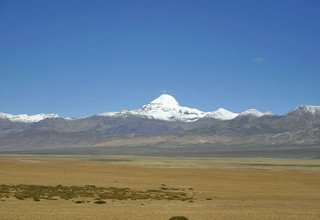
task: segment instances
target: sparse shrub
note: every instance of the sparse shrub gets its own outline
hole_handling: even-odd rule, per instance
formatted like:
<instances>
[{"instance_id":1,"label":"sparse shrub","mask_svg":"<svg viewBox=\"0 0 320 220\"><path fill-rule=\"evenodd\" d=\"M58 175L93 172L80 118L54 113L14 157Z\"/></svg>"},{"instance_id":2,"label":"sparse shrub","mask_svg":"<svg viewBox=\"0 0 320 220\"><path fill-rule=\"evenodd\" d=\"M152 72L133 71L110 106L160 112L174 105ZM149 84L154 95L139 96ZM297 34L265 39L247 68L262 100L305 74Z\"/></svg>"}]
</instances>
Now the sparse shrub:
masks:
<instances>
[{"instance_id":1,"label":"sparse shrub","mask_svg":"<svg viewBox=\"0 0 320 220\"><path fill-rule=\"evenodd\" d=\"M14 197L20 200L28 199L32 199L35 201L44 199L49 200L54 200L61 199L70 200L73 202L82 200L83 202L89 199L93 199L95 201L99 200L99 201L108 199L113 200L129 200L127 199L136 200L177 200L184 201L193 200L192 196L181 189L175 188L170 188L162 186L160 188L162 189L150 189L145 191L141 191L135 190L129 188L103 187L97 187L93 185L77 186L65 186L59 185L53 186L31 185L8 185L0 184L0 199Z\"/></svg>"},{"instance_id":2,"label":"sparse shrub","mask_svg":"<svg viewBox=\"0 0 320 220\"><path fill-rule=\"evenodd\" d=\"M75 202L75 203L80 204L85 202L83 201L78 200L76 201Z\"/></svg>"},{"instance_id":3,"label":"sparse shrub","mask_svg":"<svg viewBox=\"0 0 320 220\"><path fill-rule=\"evenodd\" d=\"M189 219L184 216L173 216L175 217L172 217L168 220L187 220Z\"/></svg>"},{"instance_id":4,"label":"sparse shrub","mask_svg":"<svg viewBox=\"0 0 320 220\"><path fill-rule=\"evenodd\" d=\"M33 201L39 202L41 200L38 198L33 198Z\"/></svg>"},{"instance_id":5,"label":"sparse shrub","mask_svg":"<svg viewBox=\"0 0 320 220\"><path fill-rule=\"evenodd\" d=\"M102 200L98 200L93 203L100 204L105 204L106 202Z\"/></svg>"}]
</instances>

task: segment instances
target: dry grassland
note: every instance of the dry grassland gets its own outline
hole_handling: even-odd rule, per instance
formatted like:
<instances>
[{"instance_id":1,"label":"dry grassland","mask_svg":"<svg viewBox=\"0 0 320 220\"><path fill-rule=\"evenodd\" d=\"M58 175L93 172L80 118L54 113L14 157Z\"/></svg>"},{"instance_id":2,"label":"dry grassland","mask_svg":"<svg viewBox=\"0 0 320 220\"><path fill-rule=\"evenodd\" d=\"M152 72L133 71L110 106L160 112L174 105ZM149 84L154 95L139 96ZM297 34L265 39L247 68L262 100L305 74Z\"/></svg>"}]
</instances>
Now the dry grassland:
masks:
<instances>
[{"instance_id":1,"label":"dry grassland","mask_svg":"<svg viewBox=\"0 0 320 220\"><path fill-rule=\"evenodd\" d=\"M195 159L124 157L52 157L15 155L17 156L1 155L0 160L0 182L1 188L0 219L163 219L167 220L171 217L179 215L185 216L190 219L320 219L320 162L315 160L282 160L260 159ZM99 204L99 200L105 201Z\"/></svg>"}]
</instances>

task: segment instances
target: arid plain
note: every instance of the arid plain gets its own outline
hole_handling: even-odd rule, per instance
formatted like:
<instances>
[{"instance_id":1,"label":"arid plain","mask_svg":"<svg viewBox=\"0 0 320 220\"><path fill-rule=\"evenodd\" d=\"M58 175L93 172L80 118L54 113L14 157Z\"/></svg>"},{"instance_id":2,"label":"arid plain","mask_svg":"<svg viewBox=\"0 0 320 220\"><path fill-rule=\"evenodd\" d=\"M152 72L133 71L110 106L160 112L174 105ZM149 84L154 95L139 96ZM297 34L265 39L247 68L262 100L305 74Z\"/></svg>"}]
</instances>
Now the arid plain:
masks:
<instances>
[{"instance_id":1,"label":"arid plain","mask_svg":"<svg viewBox=\"0 0 320 220\"><path fill-rule=\"evenodd\" d=\"M316 160L272 159L223 159L140 157L65 156L0 155L0 183L1 187L0 198L0 219L169 219L173 216L184 216L190 219L320 219L320 161ZM69 198L62 198L53 193L70 191ZM34 195L24 192L32 187ZM45 190L51 190L52 195L46 194ZM103 201L100 205L97 201Z\"/></svg>"}]
</instances>

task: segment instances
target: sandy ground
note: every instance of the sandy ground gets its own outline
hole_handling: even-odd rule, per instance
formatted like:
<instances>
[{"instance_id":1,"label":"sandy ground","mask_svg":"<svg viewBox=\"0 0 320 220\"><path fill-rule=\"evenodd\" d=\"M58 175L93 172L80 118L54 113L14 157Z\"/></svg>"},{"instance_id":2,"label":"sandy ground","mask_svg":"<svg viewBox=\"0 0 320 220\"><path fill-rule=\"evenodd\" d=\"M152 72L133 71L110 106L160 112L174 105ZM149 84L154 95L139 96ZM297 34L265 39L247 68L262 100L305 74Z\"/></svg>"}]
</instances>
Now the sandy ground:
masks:
<instances>
[{"instance_id":1,"label":"sandy ground","mask_svg":"<svg viewBox=\"0 0 320 220\"><path fill-rule=\"evenodd\" d=\"M138 190L145 190L158 188L163 184L170 187L192 188L194 202L183 201L149 200L107 200L107 204L99 205L91 203L77 204L72 201L58 200L43 200L36 202L29 200L18 200L14 198L10 198L0 201L0 219L167 219L176 215L182 215L190 219L320 219L320 162L315 160L281 160L259 159L194 159L119 157L76 157L11 156L1 155L0 160L0 184L70 185L93 185L105 187L127 187Z\"/></svg>"}]
</instances>

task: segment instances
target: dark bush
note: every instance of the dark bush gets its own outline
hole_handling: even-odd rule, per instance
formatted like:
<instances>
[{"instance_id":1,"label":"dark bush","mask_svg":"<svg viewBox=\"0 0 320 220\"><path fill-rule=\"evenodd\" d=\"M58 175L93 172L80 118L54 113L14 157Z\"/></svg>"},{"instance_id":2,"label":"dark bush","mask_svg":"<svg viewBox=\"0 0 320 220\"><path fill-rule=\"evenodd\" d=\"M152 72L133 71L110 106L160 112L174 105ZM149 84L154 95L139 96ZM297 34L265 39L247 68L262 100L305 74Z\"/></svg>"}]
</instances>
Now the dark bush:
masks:
<instances>
[{"instance_id":1,"label":"dark bush","mask_svg":"<svg viewBox=\"0 0 320 220\"><path fill-rule=\"evenodd\" d=\"M187 220L189 219L184 216L173 216L175 217L172 217L168 220Z\"/></svg>"},{"instance_id":2,"label":"dark bush","mask_svg":"<svg viewBox=\"0 0 320 220\"><path fill-rule=\"evenodd\" d=\"M102 200L98 200L93 203L100 204L105 204L106 202Z\"/></svg>"},{"instance_id":3,"label":"dark bush","mask_svg":"<svg viewBox=\"0 0 320 220\"><path fill-rule=\"evenodd\" d=\"M85 202L83 201L77 200L79 201L75 201L75 203L80 204Z\"/></svg>"}]
</instances>

